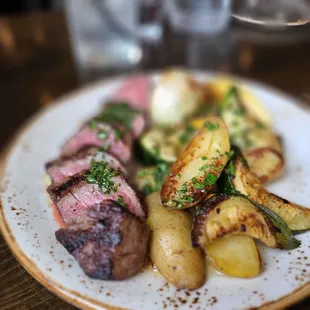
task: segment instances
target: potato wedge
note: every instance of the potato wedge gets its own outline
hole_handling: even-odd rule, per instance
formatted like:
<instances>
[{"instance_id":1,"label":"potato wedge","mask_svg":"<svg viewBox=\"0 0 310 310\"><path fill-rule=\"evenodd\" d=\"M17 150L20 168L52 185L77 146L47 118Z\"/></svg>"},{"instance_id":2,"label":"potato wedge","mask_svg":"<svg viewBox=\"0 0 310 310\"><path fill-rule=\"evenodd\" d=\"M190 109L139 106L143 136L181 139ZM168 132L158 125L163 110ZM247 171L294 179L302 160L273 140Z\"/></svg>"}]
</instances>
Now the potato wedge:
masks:
<instances>
[{"instance_id":1,"label":"potato wedge","mask_svg":"<svg viewBox=\"0 0 310 310\"><path fill-rule=\"evenodd\" d=\"M254 118L258 120L268 127L271 127L272 123L272 119L270 115L263 105L260 101L258 97L249 90L242 86L242 84L237 81L232 80L227 78L222 78L224 79L219 79L208 83L207 88L209 92L209 96L215 101L218 102L222 101L231 87L235 85L240 91L240 96L243 103L248 113Z\"/></svg>"},{"instance_id":2,"label":"potato wedge","mask_svg":"<svg viewBox=\"0 0 310 310\"><path fill-rule=\"evenodd\" d=\"M238 235L247 235L260 240L262 242L268 247L279 248L280 244L277 239L276 232L271 222L246 198L239 196L230 196L222 194L218 194L213 196L202 204L199 214L195 218L192 233L192 239L195 245L199 245L202 249L206 250L209 244L221 238L231 234Z\"/></svg>"},{"instance_id":3,"label":"potato wedge","mask_svg":"<svg viewBox=\"0 0 310 310\"><path fill-rule=\"evenodd\" d=\"M207 256L217 270L221 273L231 276L236 277L247 278L256 276L260 273L261 269L261 261L259 252L253 238L245 235L230 235L219 239L213 242L206 247Z\"/></svg>"},{"instance_id":4,"label":"potato wedge","mask_svg":"<svg viewBox=\"0 0 310 310\"><path fill-rule=\"evenodd\" d=\"M226 98L223 100L222 105L221 115L227 126L231 142L240 148L248 162L251 169L264 182L274 179L279 176L284 169L284 160L282 148L277 135L269 128L256 119L252 117L247 112L244 106L244 102L240 98L239 90L232 88L228 93Z\"/></svg>"},{"instance_id":5,"label":"potato wedge","mask_svg":"<svg viewBox=\"0 0 310 310\"><path fill-rule=\"evenodd\" d=\"M167 280L178 288L184 288L192 290L201 287L204 283L206 279L206 274L205 257L199 248L193 248L191 241L191 232L192 218L186 211L170 211L166 208L162 206L159 192L150 194L146 199L148 211L147 223L150 227L151 231L150 252L150 257L153 264L155 264L159 271Z\"/></svg>"},{"instance_id":6,"label":"potato wedge","mask_svg":"<svg viewBox=\"0 0 310 310\"><path fill-rule=\"evenodd\" d=\"M200 202L207 194L212 185L215 184L219 176L227 162L229 157L230 147L229 139L225 124L221 118L212 115L207 117L204 127L201 128L177 160L172 166L170 172L163 185L161 192L161 196L163 204L168 207L174 209L181 209L193 206Z\"/></svg>"},{"instance_id":7,"label":"potato wedge","mask_svg":"<svg viewBox=\"0 0 310 310\"><path fill-rule=\"evenodd\" d=\"M284 159L282 154L278 151L269 147L263 147L261 148L256 148L244 153L244 155L252 172L258 177L260 181L264 183L268 181L273 180L279 177L283 173L284 169Z\"/></svg>"}]
</instances>

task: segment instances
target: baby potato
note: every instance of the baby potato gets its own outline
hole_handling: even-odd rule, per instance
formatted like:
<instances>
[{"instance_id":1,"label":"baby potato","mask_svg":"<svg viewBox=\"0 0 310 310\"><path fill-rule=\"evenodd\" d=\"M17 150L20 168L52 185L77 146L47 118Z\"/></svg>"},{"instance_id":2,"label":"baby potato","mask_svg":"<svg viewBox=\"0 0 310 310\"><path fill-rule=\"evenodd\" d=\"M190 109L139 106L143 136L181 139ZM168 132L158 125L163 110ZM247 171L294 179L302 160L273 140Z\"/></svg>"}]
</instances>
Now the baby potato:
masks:
<instances>
[{"instance_id":1,"label":"baby potato","mask_svg":"<svg viewBox=\"0 0 310 310\"><path fill-rule=\"evenodd\" d=\"M226 78L216 80L212 81L206 85L210 96L214 101L218 102L222 101L229 90L234 84L239 90L241 99L249 115L263 123L267 127L272 127L272 119L268 111L263 105L258 97L250 90L244 87L240 82L236 81Z\"/></svg>"},{"instance_id":2,"label":"baby potato","mask_svg":"<svg viewBox=\"0 0 310 310\"><path fill-rule=\"evenodd\" d=\"M261 261L259 252L253 239L246 235L228 235L213 242L206 247L206 251L209 259L218 271L224 274L235 277L247 278L259 275L261 268Z\"/></svg>"},{"instance_id":3,"label":"baby potato","mask_svg":"<svg viewBox=\"0 0 310 310\"><path fill-rule=\"evenodd\" d=\"M207 195L209 190L216 182L228 160L230 149L230 143L226 126L222 119L215 115L211 115L205 118L204 125L197 133L183 152L172 166L170 172L163 185L161 192L162 201L165 206L171 209L181 209L190 207L196 205Z\"/></svg>"},{"instance_id":4,"label":"baby potato","mask_svg":"<svg viewBox=\"0 0 310 310\"><path fill-rule=\"evenodd\" d=\"M159 191L149 195L146 199L146 203L148 211L147 223L151 229L150 256L152 263L155 264L160 273L171 283L178 288L185 288L191 290L197 289L205 283L206 277L206 273L205 258L202 252L199 248L193 248L191 241L191 232L192 218L186 211L170 211L162 206Z\"/></svg>"}]
</instances>

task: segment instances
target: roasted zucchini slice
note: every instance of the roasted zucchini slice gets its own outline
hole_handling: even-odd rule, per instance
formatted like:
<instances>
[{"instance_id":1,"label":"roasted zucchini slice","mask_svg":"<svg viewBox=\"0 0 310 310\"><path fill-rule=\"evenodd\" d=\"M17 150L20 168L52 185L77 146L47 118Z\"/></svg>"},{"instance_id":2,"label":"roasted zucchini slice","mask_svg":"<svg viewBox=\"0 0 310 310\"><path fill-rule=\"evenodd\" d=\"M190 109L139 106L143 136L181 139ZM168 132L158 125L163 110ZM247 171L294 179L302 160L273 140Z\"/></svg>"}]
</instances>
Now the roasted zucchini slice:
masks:
<instances>
[{"instance_id":1,"label":"roasted zucchini slice","mask_svg":"<svg viewBox=\"0 0 310 310\"><path fill-rule=\"evenodd\" d=\"M278 136L273 133L272 130L259 121L248 114L246 108L241 100L237 88L231 88L226 97L221 104L221 115L227 126L230 138L232 144L237 146L240 148L248 162L252 171L258 176L261 181L268 181L276 178L284 171L284 162L283 153Z\"/></svg>"},{"instance_id":2,"label":"roasted zucchini slice","mask_svg":"<svg viewBox=\"0 0 310 310\"><path fill-rule=\"evenodd\" d=\"M145 195L149 195L151 193L160 191L163 183L169 172L170 167L169 164L163 163L159 163L155 166L153 166L139 169L135 179L135 183L137 187L137 189Z\"/></svg>"},{"instance_id":3,"label":"roasted zucchini slice","mask_svg":"<svg viewBox=\"0 0 310 310\"><path fill-rule=\"evenodd\" d=\"M195 218L192 233L192 240L195 245L199 245L202 249L206 250L208 246L217 240L228 235L246 235L258 239L266 245L266 246L274 248L282 248L281 241L277 237L277 232L271 221L262 214L255 205L245 198L240 196L232 196L221 194L213 196L203 203L198 214Z\"/></svg>"},{"instance_id":4,"label":"roasted zucchini slice","mask_svg":"<svg viewBox=\"0 0 310 310\"><path fill-rule=\"evenodd\" d=\"M146 203L148 212L147 223L151 229L150 250L150 256L152 263L156 266L159 271L167 280L178 288L184 288L192 290L201 287L204 283L206 279L206 269L205 258L201 250L192 246L191 239L191 235L192 217L186 211L170 211L166 208L162 206L159 192L150 194L146 199Z\"/></svg>"},{"instance_id":5,"label":"roasted zucchini slice","mask_svg":"<svg viewBox=\"0 0 310 310\"><path fill-rule=\"evenodd\" d=\"M224 193L240 193L247 196L253 201L261 206L263 206L277 214L286 224L292 231L299 230L297 231L310 229L310 209L293 203L267 191L256 175L251 172L246 161L238 149L234 148L234 154L223 172L219 183L221 188Z\"/></svg>"},{"instance_id":6,"label":"roasted zucchini slice","mask_svg":"<svg viewBox=\"0 0 310 310\"><path fill-rule=\"evenodd\" d=\"M221 118L213 115L206 118L204 125L198 132L171 168L170 173L167 177L163 185L161 192L161 196L163 204L168 207L174 209L181 209L193 206L200 202L208 193L210 189L216 182L223 169L227 162L229 157L230 147L229 139L225 124Z\"/></svg>"},{"instance_id":7,"label":"roasted zucchini slice","mask_svg":"<svg viewBox=\"0 0 310 310\"><path fill-rule=\"evenodd\" d=\"M140 141L140 145L142 149L144 160L147 164L152 163L164 162L167 163L173 163L177 158L177 154L175 146L167 141L167 133L163 129L159 128L153 128L148 131L142 136Z\"/></svg>"}]
</instances>

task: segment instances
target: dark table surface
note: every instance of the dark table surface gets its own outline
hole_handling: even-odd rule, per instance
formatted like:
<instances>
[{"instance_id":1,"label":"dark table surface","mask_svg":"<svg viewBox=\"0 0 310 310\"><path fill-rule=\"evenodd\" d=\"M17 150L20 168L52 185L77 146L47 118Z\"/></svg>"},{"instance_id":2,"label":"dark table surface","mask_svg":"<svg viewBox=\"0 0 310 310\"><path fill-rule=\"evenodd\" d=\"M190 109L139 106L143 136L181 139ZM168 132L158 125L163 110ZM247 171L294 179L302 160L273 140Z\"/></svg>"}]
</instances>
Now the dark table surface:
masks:
<instances>
[{"instance_id":1,"label":"dark table surface","mask_svg":"<svg viewBox=\"0 0 310 310\"><path fill-rule=\"evenodd\" d=\"M23 122L44 105L50 104L56 98L79 87L81 83L77 77L69 41L65 17L62 12L52 12L48 13L34 13L25 15L5 17L0 18L0 97L2 110L0 114L0 150L9 138ZM210 43L205 40L175 33L166 29L163 42L157 46L145 46L144 58L136 70L162 68L166 66L187 66L197 69L210 69L236 73L242 76L249 77L272 85L302 99L310 105L310 42L303 33L310 33L309 29L301 34L289 33L270 34L249 32L235 25L232 33L224 34L221 38L215 39L211 45L214 50L210 50ZM11 254L0 234L0 309L76 309L51 293L29 275ZM309 297L289 309L310 309L310 302ZM92 74L88 80L97 79L98 75Z\"/></svg>"}]
</instances>

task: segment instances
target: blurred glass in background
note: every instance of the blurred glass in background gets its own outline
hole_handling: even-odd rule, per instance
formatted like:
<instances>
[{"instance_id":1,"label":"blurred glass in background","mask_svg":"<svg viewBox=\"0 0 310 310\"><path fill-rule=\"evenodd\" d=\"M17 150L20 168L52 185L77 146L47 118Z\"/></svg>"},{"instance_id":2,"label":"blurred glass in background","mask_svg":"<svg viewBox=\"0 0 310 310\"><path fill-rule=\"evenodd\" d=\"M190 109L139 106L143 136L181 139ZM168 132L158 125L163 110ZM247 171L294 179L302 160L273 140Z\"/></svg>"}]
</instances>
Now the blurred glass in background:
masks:
<instances>
[{"instance_id":1,"label":"blurred glass in background","mask_svg":"<svg viewBox=\"0 0 310 310\"><path fill-rule=\"evenodd\" d=\"M201 34L216 35L226 29L230 19L231 0L169 0L167 3L169 17L175 29L191 33Z\"/></svg>"},{"instance_id":2,"label":"blurred glass in background","mask_svg":"<svg viewBox=\"0 0 310 310\"><path fill-rule=\"evenodd\" d=\"M96 71L113 70L123 70L135 66L141 61L143 54L140 41L144 41L153 44L160 42L162 35L162 13L161 0L66 0L66 11L72 46L79 73L82 79Z\"/></svg>"}]
</instances>

